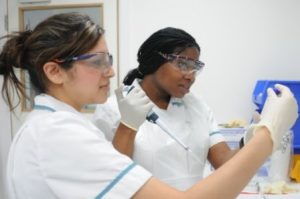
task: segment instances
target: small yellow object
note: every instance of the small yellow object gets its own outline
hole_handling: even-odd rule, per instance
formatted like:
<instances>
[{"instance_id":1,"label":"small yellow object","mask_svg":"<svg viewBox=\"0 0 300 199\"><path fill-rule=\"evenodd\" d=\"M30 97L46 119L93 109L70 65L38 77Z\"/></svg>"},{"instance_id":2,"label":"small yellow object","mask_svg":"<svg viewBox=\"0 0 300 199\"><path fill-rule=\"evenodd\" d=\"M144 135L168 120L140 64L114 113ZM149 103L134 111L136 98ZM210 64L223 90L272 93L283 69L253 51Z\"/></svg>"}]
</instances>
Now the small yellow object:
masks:
<instances>
[{"instance_id":1,"label":"small yellow object","mask_svg":"<svg viewBox=\"0 0 300 199\"><path fill-rule=\"evenodd\" d=\"M293 160L294 161L294 165L290 174L290 177L297 182L300 183L300 155L294 155Z\"/></svg>"},{"instance_id":2,"label":"small yellow object","mask_svg":"<svg viewBox=\"0 0 300 199\"><path fill-rule=\"evenodd\" d=\"M247 121L236 119L234 120L232 120L225 124L220 124L220 126L222 126L226 128L241 128L245 127L247 123L245 122Z\"/></svg>"},{"instance_id":3,"label":"small yellow object","mask_svg":"<svg viewBox=\"0 0 300 199\"><path fill-rule=\"evenodd\" d=\"M277 182L267 183L260 183L259 186L260 193L269 194L285 194L298 192L300 190L298 190L285 182L286 181L275 181Z\"/></svg>"}]
</instances>

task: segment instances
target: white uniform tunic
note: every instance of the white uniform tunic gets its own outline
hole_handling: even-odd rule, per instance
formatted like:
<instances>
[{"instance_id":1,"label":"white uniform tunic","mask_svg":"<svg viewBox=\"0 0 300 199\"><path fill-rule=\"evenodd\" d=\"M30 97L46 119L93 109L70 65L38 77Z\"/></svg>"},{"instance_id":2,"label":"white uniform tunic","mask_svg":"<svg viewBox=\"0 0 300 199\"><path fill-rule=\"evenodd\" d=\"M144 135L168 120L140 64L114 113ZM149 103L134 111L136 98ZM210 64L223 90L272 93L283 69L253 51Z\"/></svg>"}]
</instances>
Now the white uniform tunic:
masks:
<instances>
[{"instance_id":1,"label":"white uniform tunic","mask_svg":"<svg viewBox=\"0 0 300 199\"><path fill-rule=\"evenodd\" d=\"M126 198L132 197L137 191L151 176L149 172L132 162L130 158L119 153L114 149L111 143L106 140L104 134L87 119L70 106L47 95L40 95L35 98L35 107L14 138L9 155L8 170L8 182L10 198L15 199L78 199L107 198L111 199Z\"/></svg>"},{"instance_id":2,"label":"white uniform tunic","mask_svg":"<svg viewBox=\"0 0 300 199\"><path fill-rule=\"evenodd\" d=\"M157 114L162 122L167 126L170 131L192 150L192 152L188 152L161 129L158 125L145 121L140 127L136 136L133 159L136 163L141 165L148 170L156 177L170 185L181 190L185 190L189 188L203 177L204 168L208 153L209 148L218 143L224 141L223 137L220 133L216 122L210 109L202 100L197 98L192 94L188 94L181 98L171 98L167 110L160 109L156 105L153 109ZM106 133L106 137L111 141L115 131L119 123L120 117L116 97L113 96L109 98L107 103L98 106L94 116L93 121L102 131ZM139 86L136 80L132 85Z\"/></svg>"}]
</instances>

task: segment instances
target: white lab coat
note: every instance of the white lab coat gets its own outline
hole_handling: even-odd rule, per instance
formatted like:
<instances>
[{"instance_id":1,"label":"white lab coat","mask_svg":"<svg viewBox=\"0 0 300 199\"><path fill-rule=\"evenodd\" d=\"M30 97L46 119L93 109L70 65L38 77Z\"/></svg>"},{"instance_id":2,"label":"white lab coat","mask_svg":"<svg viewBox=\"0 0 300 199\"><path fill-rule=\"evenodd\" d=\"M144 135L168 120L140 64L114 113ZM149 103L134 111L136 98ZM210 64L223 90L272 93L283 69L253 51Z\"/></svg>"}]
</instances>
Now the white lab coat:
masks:
<instances>
[{"instance_id":1,"label":"white lab coat","mask_svg":"<svg viewBox=\"0 0 300 199\"><path fill-rule=\"evenodd\" d=\"M171 98L167 110L160 109L156 105L153 109L159 116L161 120L169 129L169 130L194 152L191 153L186 151L160 128L155 124L145 121L139 128L136 136L133 156L133 160L151 172L156 177L170 185L181 190L185 190L189 188L203 177L203 173L208 153L209 148L218 143L224 141L224 137L220 133L216 122L210 109L203 101L190 93L181 98ZM98 105L92 121L105 133L107 139L112 140L116 129L118 126L120 119L116 97L112 96L108 100L106 104ZM132 85L140 86L136 79Z\"/></svg>"},{"instance_id":2,"label":"white lab coat","mask_svg":"<svg viewBox=\"0 0 300 199\"><path fill-rule=\"evenodd\" d=\"M47 95L40 95L35 98L35 108L29 116L16 135L13 141L9 155L8 168L8 183L10 198L15 199L55 199L59 198L66 199L109 198L129 198L134 195L139 188L151 177L151 174L143 168L133 163L131 159L117 152L113 147L111 143L106 140L102 132L91 123L91 122L70 106Z\"/></svg>"}]
</instances>

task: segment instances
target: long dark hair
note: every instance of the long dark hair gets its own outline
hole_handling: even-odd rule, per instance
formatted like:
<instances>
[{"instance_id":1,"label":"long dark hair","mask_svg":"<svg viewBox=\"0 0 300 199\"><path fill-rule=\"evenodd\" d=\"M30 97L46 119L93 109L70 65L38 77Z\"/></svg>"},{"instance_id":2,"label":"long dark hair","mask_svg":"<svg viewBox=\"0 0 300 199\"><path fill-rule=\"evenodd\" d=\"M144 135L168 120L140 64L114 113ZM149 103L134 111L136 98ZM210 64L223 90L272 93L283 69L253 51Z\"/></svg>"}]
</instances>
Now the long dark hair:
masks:
<instances>
[{"instance_id":1,"label":"long dark hair","mask_svg":"<svg viewBox=\"0 0 300 199\"><path fill-rule=\"evenodd\" d=\"M123 82L126 85L131 85L135 78L143 79L146 75L154 73L162 64L166 63L166 60L159 55L158 52L169 54L173 53L178 54L185 50L187 48L193 47L197 48L200 53L200 47L194 38L188 33L183 30L177 28L167 27L168 28L161 29L151 35L141 46L138 51L137 55L137 59L139 64L138 67L130 71L124 79Z\"/></svg>"},{"instance_id":2,"label":"long dark hair","mask_svg":"<svg viewBox=\"0 0 300 199\"><path fill-rule=\"evenodd\" d=\"M62 14L58 14L48 18L39 24L32 30L17 32L1 37L1 39L7 39L7 40L0 54L0 74L4 76L4 81L2 89L2 94L12 111L20 102L20 96L26 97L24 90L25 88L24 84L20 81L15 72L14 68L24 69L28 71L32 85L38 93L43 93L47 91L47 84L48 80L43 70L43 65L49 61L57 59L61 59L82 54L93 48L97 42L97 40L103 35L104 30L97 25L86 15L78 13L66 13ZM13 105L12 89L16 92L19 100L17 104ZM72 67L72 63L61 64L61 67L67 70Z\"/></svg>"}]
</instances>

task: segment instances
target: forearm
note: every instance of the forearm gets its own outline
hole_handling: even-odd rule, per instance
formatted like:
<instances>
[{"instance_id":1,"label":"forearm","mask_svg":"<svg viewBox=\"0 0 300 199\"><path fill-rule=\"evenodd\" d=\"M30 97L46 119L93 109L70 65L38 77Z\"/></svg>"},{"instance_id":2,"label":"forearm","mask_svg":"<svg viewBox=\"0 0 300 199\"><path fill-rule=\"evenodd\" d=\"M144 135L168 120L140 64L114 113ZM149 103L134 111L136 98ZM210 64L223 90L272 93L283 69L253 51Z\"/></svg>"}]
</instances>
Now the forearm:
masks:
<instances>
[{"instance_id":1,"label":"forearm","mask_svg":"<svg viewBox=\"0 0 300 199\"><path fill-rule=\"evenodd\" d=\"M213 199L234 199L247 184L265 160L271 153L272 149L272 143L269 132L264 128L259 131L249 143L234 156L221 167L205 179L199 182L185 192L181 192L170 187L159 181L153 177L137 192L133 198L138 199L150 199L154 198L159 199L171 199L175 198L182 199L206 198Z\"/></svg>"},{"instance_id":2,"label":"forearm","mask_svg":"<svg viewBox=\"0 0 300 199\"><path fill-rule=\"evenodd\" d=\"M272 141L269 133L266 128L262 128L256 134L252 140L242 149L234 156L221 167L217 170L210 176L194 186L187 192L191 197L197 195L196 191L197 192L202 194L204 193L211 198L219 198L222 196L223 199L235 198L239 193L247 184L272 151ZM217 187L223 187L221 188L215 188Z\"/></svg>"},{"instance_id":3,"label":"forearm","mask_svg":"<svg viewBox=\"0 0 300 199\"><path fill-rule=\"evenodd\" d=\"M127 155L127 156L132 157L133 152L134 148L134 142L136 134L136 131L135 131L121 123L120 123L119 127L118 127L112 142L113 146L121 153Z\"/></svg>"},{"instance_id":4,"label":"forearm","mask_svg":"<svg viewBox=\"0 0 300 199\"><path fill-rule=\"evenodd\" d=\"M233 150L229 150L228 152L224 153L222 157L220 157L218 162L213 165L215 169L218 169L220 167L234 156L240 149L235 149Z\"/></svg>"},{"instance_id":5,"label":"forearm","mask_svg":"<svg viewBox=\"0 0 300 199\"><path fill-rule=\"evenodd\" d=\"M240 149L231 150L229 146L224 142L221 142L213 146L209 149L208 158L208 159L212 166L216 169L223 165L223 164L234 156L239 150Z\"/></svg>"},{"instance_id":6,"label":"forearm","mask_svg":"<svg viewBox=\"0 0 300 199\"><path fill-rule=\"evenodd\" d=\"M282 134L288 131L294 124L298 116L298 109L297 102L288 88L281 85L275 85L276 88L280 90L280 95L276 95L272 89L268 89L268 99L266 100L262 114L262 120L264 121L259 127L254 129L250 141L236 154L222 166L205 179L199 182L185 192L180 192L173 190L154 178L151 178L136 194L133 198L140 199L161 198L165 199L170 198L186 198L191 199L195 198L224 199L231 199L236 198L242 189L244 188L267 158L272 152L273 148L276 149L276 144L278 144L282 138Z\"/></svg>"}]
</instances>

